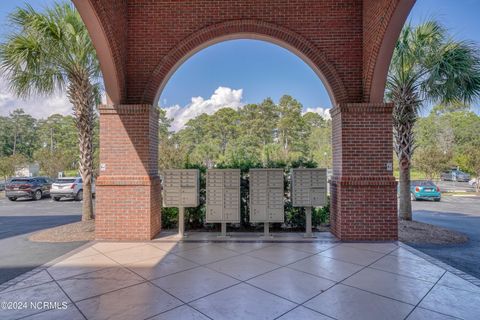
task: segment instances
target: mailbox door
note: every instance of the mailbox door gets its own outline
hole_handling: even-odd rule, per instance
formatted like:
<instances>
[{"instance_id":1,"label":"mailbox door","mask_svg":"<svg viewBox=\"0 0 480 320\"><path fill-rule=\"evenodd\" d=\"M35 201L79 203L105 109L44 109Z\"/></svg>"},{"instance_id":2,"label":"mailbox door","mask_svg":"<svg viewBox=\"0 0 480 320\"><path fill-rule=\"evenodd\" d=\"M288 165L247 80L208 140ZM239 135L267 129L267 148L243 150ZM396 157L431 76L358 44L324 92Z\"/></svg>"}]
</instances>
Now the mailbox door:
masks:
<instances>
[{"instance_id":1,"label":"mailbox door","mask_svg":"<svg viewBox=\"0 0 480 320\"><path fill-rule=\"evenodd\" d=\"M206 214L206 222L219 222L222 220L223 210L223 188L214 187L212 188L207 189L206 209L207 207Z\"/></svg>"},{"instance_id":2,"label":"mailbox door","mask_svg":"<svg viewBox=\"0 0 480 320\"><path fill-rule=\"evenodd\" d=\"M326 196L325 189L323 188L312 188L311 191L311 198L312 206L315 207L321 207L326 205Z\"/></svg>"},{"instance_id":3,"label":"mailbox door","mask_svg":"<svg viewBox=\"0 0 480 320\"><path fill-rule=\"evenodd\" d=\"M266 221L273 222L284 222L284 202L283 197L284 195L283 188L270 188L269 192L268 216Z\"/></svg>"},{"instance_id":4,"label":"mailbox door","mask_svg":"<svg viewBox=\"0 0 480 320\"><path fill-rule=\"evenodd\" d=\"M223 221L230 222L240 222L240 195L239 188L226 188L224 191L224 204Z\"/></svg>"}]
</instances>

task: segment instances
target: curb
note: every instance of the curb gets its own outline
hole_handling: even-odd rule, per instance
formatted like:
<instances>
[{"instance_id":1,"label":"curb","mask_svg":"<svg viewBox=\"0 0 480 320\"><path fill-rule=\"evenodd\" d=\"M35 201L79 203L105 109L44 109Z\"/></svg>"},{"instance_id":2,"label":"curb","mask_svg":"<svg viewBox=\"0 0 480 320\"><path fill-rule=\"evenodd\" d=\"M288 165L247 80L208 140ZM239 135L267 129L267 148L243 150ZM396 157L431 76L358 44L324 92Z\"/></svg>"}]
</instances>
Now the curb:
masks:
<instances>
[{"instance_id":1,"label":"curb","mask_svg":"<svg viewBox=\"0 0 480 320\"><path fill-rule=\"evenodd\" d=\"M442 268L451 273L479 287L480 287L480 279L477 278L469 274L459 270L435 258L416 249L404 243L399 241L399 246L416 255L441 268Z\"/></svg>"}]
</instances>

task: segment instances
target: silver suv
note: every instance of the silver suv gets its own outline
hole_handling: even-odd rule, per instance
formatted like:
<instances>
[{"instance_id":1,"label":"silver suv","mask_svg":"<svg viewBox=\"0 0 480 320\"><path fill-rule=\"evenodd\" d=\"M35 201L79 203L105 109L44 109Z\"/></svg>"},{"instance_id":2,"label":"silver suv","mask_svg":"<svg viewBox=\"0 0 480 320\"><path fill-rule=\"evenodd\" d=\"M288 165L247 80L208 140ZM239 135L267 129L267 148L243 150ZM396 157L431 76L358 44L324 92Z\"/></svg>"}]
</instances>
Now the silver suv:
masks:
<instances>
[{"instance_id":1,"label":"silver suv","mask_svg":"<svg viewBox=\"0 0 480 320\"><path fill-rule=\"evenodd\" d=\"M52 185L50 192L51 196L53 200L58 201L62 198L72 198L78 201L83 200L83 182L81 177L67 177L63 178L58 178ZM95 187L92 182L92 194L96 193L95 192Z\"/></svg>"}]
</instances>

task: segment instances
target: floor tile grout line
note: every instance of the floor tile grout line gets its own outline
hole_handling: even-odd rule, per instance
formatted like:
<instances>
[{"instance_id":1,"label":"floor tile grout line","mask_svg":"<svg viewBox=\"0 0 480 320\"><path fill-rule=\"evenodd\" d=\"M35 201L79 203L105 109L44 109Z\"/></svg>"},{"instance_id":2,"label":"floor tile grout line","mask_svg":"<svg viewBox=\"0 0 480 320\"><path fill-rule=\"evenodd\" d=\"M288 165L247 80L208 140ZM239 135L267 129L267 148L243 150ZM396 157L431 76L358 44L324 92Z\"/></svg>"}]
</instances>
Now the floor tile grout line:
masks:
<instances>
[{"instance_id":1,"label":"floor tile grout line","mask_svg":"<svg viewBox=\"0 0 480 320\"><path fill-rule=\"evenodd\" d=\"M249 283L247 281L273 271L286 267L290 269L314 276L321 278L323 278L300 270L293 269L289 267L290 265L303 260L319 254L321 252L328 250L342 244L340 243L336 245L326 249L317 253L306 252L304 253L309 253L309 256L300 259L290 263L286 265L281 265L277 268L247 279L245 280L239 280L232 276L219 271L214 269L209 268L208 265L214 263L229 259L235 257L245 255L250 257L248 253L270 247L275 244L265 247L257 249L244 253L229 249L222 246L223 249L229 250L239 254L227 258L211 262L204 264L200 264L196 266L189 269L176 272L177 273L183 272L203 266L213 271L218 273L223 274L240 282L228 287L219 290L210 294L194 300L191 302L210 296L208 295L214 294L232 287L241 283L245 283L253 287L261 290L296 304L298 305L286 313L291 311L300 306L302 306L318 313L322 314L322 313L307 307L303 305L305 303L316 297L314 297L308 300L301 304L295 302L270 292ZM336 282L332 286L315 296L317 296L337 285L340 284L354 288L387 298L387 299L394 300L404 303L406 303L397 299L392 298L381 295L377 293L372 292L358 288L348 285L341 283L344 281L365 269L370 268L381 271L397 275L403 277L410 278L427 282L432 283L432 282L403 275L371 267L375 263L379 260L385 257L390 255L402 247L400 247L387 253L383 253L383 256L373 262L369 265L365 266L361 269L349 276L340 281ZM67 296L71 300L73 305L81 312L78 308L75 303L66 293L57 282L58 281L69 279L69 278L65 278L56 280L52 277L53 280L40 284L17 289L5 292L6 293L11 292L52 282L56 282L60 288ZM415 310L432 289L437 286L439 281L443 278L448 271L444 269L444 271L442 275L435 283L420 301L414 307L407 317ZM136 274L136 273L126 266L107 256L111 260L118 264L122 267ZM182 302L183 304L193 308L201 313L200 311L194 308L180 299L160 288L168 294ZM109 268L113 268L113 266L84 273L83 274L104 270ZM148 279L144 282L138 283L134 285L138 285L142 283L149 282L158 278ZM196 262L181 256L177 255L176 256L197 264ZM129 287L129 286L119 289L104 293L102 295ZM266 260L256 257L251 257L263 260L272 263L271 261ZM356 249L364 250L366 249L350 247ZM404 257L408 259L415 260L414 258ZM193 248L185 251L194 250L197 248ZM283 247L290 248L287 246L282 246L280 243L279 245ZM103 252L98 252L103 255L106 256ZM158 249L164 251L166 250L155 247ZM334 260L338 260L337 259L326 257ZM72 278L81 274L80 274L70 277ZM139 276L143 279L146 279L141 276L137 274ZM381 252L375 251L371 251L374 252L379 253ZM339 260L338 261L346 262L347 261ZM164 311L160 313L168 312L169 311ZM423 309L429 310L427 307ZM51 276L48 270L47 273ZM168 254L175 254L173 253L167 253ZM418 258L425 260L421 257ZM0 292L1 295L4 292ZM78 301L87 300L85 299L81 300ZM178 306L172 309L180 307ZM213 245L217 244L211 243ZM326 279L331 281L331 279ZM86 299L93 298L91 297ZM40 272L44 270L40 270ZM435 312L437 311L431 310ZM331 316L325 315L329 317Z\"/></svg>"},{"instance_id":2,"label":"floor tile grout line","mask_svg":"<svg viewBox=\"0 0 480 320\"><path fill-rule=\"evenodd\" d=\"M394 251L398 249L398 245L399 244L395 244L392 242L386 242L393 244L397 246L397 248L391 249L390 251L386 252L369 249L357 247L349 245L350 244L359 244L357 243L364 244L371 244L373 243L363 242L342 242L341 245L346 246L350 248L358 249L367 251L372 252L374 252L382 254L389 254ZM380 243L383 244L385 243Z\"/></svg>"},{"instance_id":3,"label":"floor tile grout line","mask_svg":"<svg viewBox=\"0 0 480 320\"><path fill-rule=\"evenodd\" d=\"M407 244L400 242L400 247L408 252L441 268L446 270L451 273L461 278L462 279L467 281L480 288L480 279L466 272L460 270L450 265L419 250L412 247Z\"/></svg>"},{"instance_id":4,"label":"floor tile grout line","mask_svg":"<svg viewBox=\"0 0 480 320\"><path fill-rule=\"evenodd\" d=\"M356 287L355 286L343 283L339 283L339 284L355 289L372 294L378 296L404 304L405 304L409 305L413 307L416 305L413 303L407 302L397 299L399 298L394 298L381 294L365 289Z\"/></svg>"},{"instance_id":5,"label":"floor tile grout line","mask_svg":"<svg viewBox=\"0 0 480 320\"><path fill-rule=\"evenodd\" d=\"M421 309L429 311L436 313L452 318L456 320L465 320L465 319L454 316L441 312L436 311L429 308L423 307L418 306L418 307L413 308L416 309ZM412 310L412 311L413 312L415 310ZM405 320L408 318L403 319Z\"/></svg>"},{"instance_id":6,"label":"floor tile grout line","mask_svg":"<svg viewBox=\"0 0 480 320\"><path fill-rule=\"evenodd\" d=\"M56 283L57 287L62 291L71 302L80 314L87 320L89 319L85 316L85 315L76 304L75 302L67 293L53 277L48 270L46 270L49 275L53 278L55 283Z\"/></svg>"},{"instance_id":7,"label":"floor tile grout line","mask_svg":"<svg viewBox=\"0 0 480 320\"><path fill-rule=\"evenodd\" d=\"M370 266L368 268L378 271L379 271L391 274L396 275L407 278L415 280L423 281L429 283L436 283L437 280L433 281L423 279L408 275L402 274L395 272L382 269ZM443 275L443 272L442 275L441 274L440 279ZM444 271L446 271L445 269Z\"/></svg>"},{"instance_id":8,"label":"floor tile grout line","mask_svg":"<svg viewBox=\"0 0 480 320\"><path fill-rule=\"evenodd\" d=\"M0 295L9 293L14 292L20 290L31 288L46 284L52 282L62 281L65 280L70 279L77 276L84 275L90 273L106 270L106 269L111 268L117 267L118 266L114 266L102 267L98 269L93 270L80 273L63 278L59 278L57 279L52 276L48 270L50 268L56 265L56 264L53 265L38 272L46 271L49 276L52 280L37 284L27 286L11 290L5 291L0 291ZM122 267L123 265L107 256L104 256L115 263L119 266ZM61 262L63 261L58 261L57 264ZM103 255L101 252L99 255ZM85 258L87 257L91 257L89 256L85 256ZM17 283L17 284L21 282L21 281ZM26 280L25 278L23 281Z\"/></svg>"},{"instance_id":9,"label":"floor tile grout line","mask_svg":"<svg viewBox=\"0 0 480 320\"><path fill-rule=\"evenodd\" d=\"M182 307L186 306L198 312L203 315L209 319L214 320L214 319L195 308L187 303L185 303L181 305L175 307L161 312L151 316L144 318L144 320L148 320L153 319L153 318L166 313Z\"/></svg>"},{"instance_id":10,"label":"floor tile grout line","mask_svg":"<svg viewBox=\"0 0 480 320\"><path fill-rule=\"evenodd\" d=\"M204 315L208 318L212 319L209 317L199 310L198 310L192 306L187 302L186 302L172 294L166 290L160 287L151 280L150 280L146 278L134 271L129 269L129 268L124 265L121 266L125 268L139 277L145 280L145 281L136 284L131 286L115 290L116 291L120 290L145 283L148 283L156 287L168 295L181 302L182 304L174 308L169 309L157 314L152 316L146 319L152 318L158 315L172 310L183 305L186 305L190 307ZM196 266L189 269L188 270L191 270L196 268L199 266ZM184 272L182 271L178 271L180 272L175 272L177 273ZM94 297L91 297L87 299L90 299ZM112 291L108 293L115 292L113 291ZM101 295L97 295L99 296L103 295L102 293Z\"/></svg>"},{"instance_id":11,"label":"floor tile grout line","mask_svg":"<svg viewBox=\"0 0 480 320\"><path fill-rule=\"evenodd\" d=\"M48 270L50 267L45 270L54 281L60 281L69 279L77 276L84 275L89 273L101 271L106 269L115 267L117 266L109 266L105 267L101 267L101 268L89 271L83 272L73 275L63 278L61 278L57 279L51 275L51 274ZM108 259L112 262L119 266L123 266L122 264L105 255L101 253L101 254L98 255L102 255ZM64 261L60 261L59 263L62 262ZM52 266L51 267L52 267L56 265L56 264Z\"/></svg>"},{"instance_id":12,"label":"floor tile grout line","mask_svg":"<svg viewBox=\"0 0 480 320\"><path fill-rule=\"evenodd\" d=\"M103 242L96 242L83 249L83 250L91 248L99 253L93 254L81 257L74 258L73 260L89 257L96 255L102 255L111 260L117 264L131 271L131 269L124 264L117 261L107 255L109 253L129 249L146 244L151 244L149 243L139 242L138 245L127 248L103 252L93 247L97 243L105 243ZM150 245L160 250L176 256L184 259L190 262L198 264L196 267L205 265L222 261L237 256L243 255L247 255L252 252L273 246L280 243L268 243L271 245L261 248L252 250L248 252L243 253L223 247L225 249L238 253L237 255L216 261L211 262L206 264L199 264L192 260L186 258L177 254L179 251L175 251L173 252L164 250L157 247L152 244ZM60 281L69 279L73 277L99 271L104 270L108 268L112 268L115 266L110 266L91 271L83 272L69 277L57 279L53 279L49 281L42 283L11 290L5 291L0 291L0 295L4 293L7 293L23 289L29 288L48 283L55 280ZM31 277L43 271L45 271L50 267L54 266L55 264L50 266L46 266L39 270L34 274L29 277ZM127 263L130 264L137 263L147 261L156 257L153 257ZM304 252L314 255L337 246L341 244L340 242L336 242L335 245L327 249L318 252L313 254L308 252ZM218 243L212 242L206 242L204 246L210 245L215 245ZM181 250L180 252L183 252L197 249L203 246L200 246L198 247L186 250ZM257 257L252 257L271 263L270 261L262 259ZM4 289L5 290L15 285L13 284ZM219 242L222 243L238 243L236 242ZM28 276L26 279L17 282L17 284L29 278ZM57 264L65 260L61 260L56 263ZM311 242L304 242L307 243L313 243ZM257 243L263 243L262 241ZM69 259L71 256L65 259ZM301 259L305 259L309 257L307 257ZM196 268L192 267L191 269ZM182 271L189 270L187 269ZM159 277L154 279L161 278Z\"/></svg>"},{"instance_id":13,"label":"floor tile grout line","mask_svg":"<svg viewBox=\"0 0 480 320\"><path fill-rule=\"evenodd\" d=\"M335 281L335 284L311 298L301 304L303 306L307 308L308 308L305 304L310 301L314 299L325 292L338 285L340 284L344 285L343 284L342 282L360 272L365 269L369 266L375 263L388 254L384 254L384 255L374 261L368 265L363 267L357 271L353 273L349 276L339 281Z\"/></svg>"},{"instance_id":14,"label":"floor tile grout line","mask_svg":"<svg viewBox=\"0 0 480 320\"><path fill-rule=\"evenodd\" d=\"M64 260L69 258L74 255L81 252L86 249L88 249L91 245L92 241L89 241L66 253L43 264L34 268L7 281L1 284L0 285L0 294L4 292L9 292L6 290L31 277Z\"/></svg>"},{"instance_id":15,"label":"floor tile grout line","mask_svg":"<svg viewBox=\"0 0 480 320\"><path fill-rule=\"evenodd\" d=\"M314 254L324 251L328 250L334 247L338 246L338 244L336 244L332 246L320 251L315 253L315 252L308 251L300 249L296 249L299 251L300 251L311 254L313 253ZM279 246L291 249L293 249L292 247L285 245L279 244Z\"/></svg>"},{"instance_id":16,"label":"floor tile grout line","mask_svg":"<svg viewBox=\"0 0 480 320\"><path fill-rule=\"evenodd\" d=\"M75 303L83 302L90 299L97 298L103 295L109 294L125 289L129 288L149 282L148 280L145 280L143 281L123 287L108 291L84 298L80 299L75 301Z\"/></svg>"},{"instance_id":17,"label":"floor tile grout line","mask_svg":"<svg viewBox=\"0 0 480 320\"><path fill-rule=\"evenodd\" d=\"M37 284L32 285L19 288L7 291L2 291L0 292L0 296L4 295L5 294L10 294L10 293L25 289L33 288L39 286L44 285L55 281L53 279L51 280Z\"/></svg>"},{"instance_id":18,"label":"floor tile grout line","mask_svg":"<svg viewBox=\"0 0 480 320\"><path fill-rule=\"evenodd\" d=\"M282 314L275 318L274 320L278 320L279 319L285 315L301 307L309 310L316 313L334 320L338 320L338 319L320 312L304 306L300 304Z\"/></svg>"},{"instance_id":19,"label":"floor tile grout line","mask_svg":"<svg viewBox=\"0 0 480 320\"><path fill-rule=\"evenodd\" d=\"M446 274L447 271L445 270L441 277L440 277L428 291L419 301L410 312L404 319L404 320L408 318L413 312L421 303L424 299L433 289L438 283L442 277Z\"/></svg>"}]
</instances>

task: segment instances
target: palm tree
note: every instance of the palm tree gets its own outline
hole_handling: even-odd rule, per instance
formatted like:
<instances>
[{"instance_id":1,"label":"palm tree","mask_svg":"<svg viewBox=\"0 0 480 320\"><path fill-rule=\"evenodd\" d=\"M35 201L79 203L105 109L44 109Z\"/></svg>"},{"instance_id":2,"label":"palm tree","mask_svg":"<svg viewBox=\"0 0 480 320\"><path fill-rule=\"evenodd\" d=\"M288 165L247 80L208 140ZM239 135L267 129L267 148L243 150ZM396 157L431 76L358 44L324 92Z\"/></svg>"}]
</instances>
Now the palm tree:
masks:
<instances>
[{"instance_id":1,"label":"palm tree","mask_svg":"<svg viewBox=\"0 0 480 320\"><path fill-rule=\"evenodd\" d=\"M18 96L23 97L39 94L48 95L59 89L66 89L67 96L73 107L73 112L78 133L78 138L80 150L79 169L83 182L83 211L82 220L88 220L93 218L93 207L91 191L93 168L93 138L94 120L96 116L94 108L99 99L100 69L94 48L86 28L79 14L72 5L57 3L51 8L47 8L44 12L38 12L28 5L24 8L17 8L9 17L11 23L15 28L5 42L0 45L0 68L8 79L10 87Z\"/></svg>"},{"instance_id":2,"label":"palm tree","mask_svg":"<svg viewBox=\"0 0 480 320\"><path fill-rule=\"evenodd\" d=\"M400 199L399 214L401 219L412 220L412 214L410 196L410 167L415 145L413 128L421 108L425 102L450 104L462 102L468 104L480 96L480 61L479 52L473 43L453 40L448 35L446 30L436 21L428 21L415 27L409 24L404 27L395 48L389 71L386 89L386 97L394 103L393 119L395 150L399 161L400 177Z\"/></svg>"}]
</instances>

